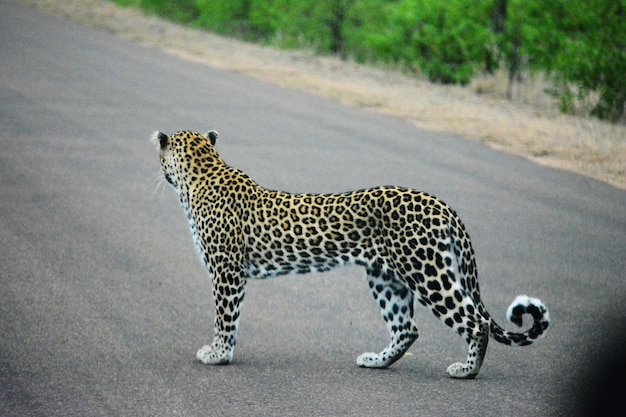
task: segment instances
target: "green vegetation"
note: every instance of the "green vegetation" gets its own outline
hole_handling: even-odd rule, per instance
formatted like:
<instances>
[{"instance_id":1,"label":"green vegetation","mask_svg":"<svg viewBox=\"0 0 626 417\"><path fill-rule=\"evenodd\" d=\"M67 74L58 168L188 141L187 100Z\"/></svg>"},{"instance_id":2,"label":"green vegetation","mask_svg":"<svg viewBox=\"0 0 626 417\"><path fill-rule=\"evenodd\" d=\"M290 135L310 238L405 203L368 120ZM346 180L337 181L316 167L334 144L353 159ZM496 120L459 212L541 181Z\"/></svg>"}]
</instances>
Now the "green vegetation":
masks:
<instances>
[{"instance_id":1,"label":"green vegetation","mask_svg":"<svg viewBox=\"0 0 626 417\"><path fill-rule=\"evenodd\" d=\"M114 0L123 6L137 6L170 19L229 36L284 48L307 48L321 54L335 54L345 58L350 57L360 62L389 65L425 75L432 82L466 84L479 72L494 72L500 68L506 69L511 86L523 73L539 71L548 74L553 81L552 93L558 97L563 111L570 111L578 100L588 102L595 117L613 121L624 120L626 97L626 0L320 0L314 1L271 0Z\"/></svg>"}]
</instances>

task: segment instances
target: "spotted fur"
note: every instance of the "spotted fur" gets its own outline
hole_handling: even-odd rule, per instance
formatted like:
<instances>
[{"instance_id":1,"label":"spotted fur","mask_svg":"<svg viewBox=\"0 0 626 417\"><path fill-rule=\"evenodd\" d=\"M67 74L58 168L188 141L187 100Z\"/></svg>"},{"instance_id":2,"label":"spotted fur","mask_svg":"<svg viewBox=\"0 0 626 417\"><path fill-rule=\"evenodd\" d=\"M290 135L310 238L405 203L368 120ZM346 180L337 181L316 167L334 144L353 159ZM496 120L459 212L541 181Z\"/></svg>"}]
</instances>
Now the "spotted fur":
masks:
<instances>
[{"instance_id":1,"label":"spotted fur","mask_svg":"<svg viewBox=\"0 0 626 417\"><path fill-rule=\"evenodd\" d=\"M364 353L357 358L358 366L381 368L388 367L400 358L418 337L418 330L413 319L414 298L465 339L469 346L466 362L451 364L446 371L453 378L474 378L480 371L490 334L499 342L511 345L528 345L543 334L549 323L548 310L538 299L518 296L508 310L508 319L521 327L524 313L533 317L533 327L522 333L507 332L491 318L480 298L475 259L469 235L455 211L439 199L426 193L406 188L390 186L336 194L294 194L269 190L257 184L244 173L226 164L215 150L218 133L213 130L204 135L187 131L181 131L171 136L156 131L152 137L160 152L160 162L165 178L174 188L187 215L193 238L211 277L215 306L214 341L197 351L197 359L205 364L226 364L232 360L247 279L272 277L284 274L329 270L340 265L355 264L364 266L369 286L388 328L391 342L380 352Z\"/></svg>"}]
</instances>

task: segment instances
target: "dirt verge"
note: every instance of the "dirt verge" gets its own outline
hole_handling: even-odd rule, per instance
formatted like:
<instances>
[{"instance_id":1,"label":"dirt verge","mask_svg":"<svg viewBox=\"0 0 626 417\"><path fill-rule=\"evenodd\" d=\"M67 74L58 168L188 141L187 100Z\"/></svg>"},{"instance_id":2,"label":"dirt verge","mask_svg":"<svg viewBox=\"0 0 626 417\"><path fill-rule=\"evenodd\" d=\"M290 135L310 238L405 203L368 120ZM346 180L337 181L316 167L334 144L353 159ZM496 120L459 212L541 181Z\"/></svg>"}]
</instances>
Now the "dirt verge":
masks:
<instances>
[{"instance_id":1,"label":"dirt verge","mask_svg":"<svg viewBox=\"0 0 626 417\"><path fill-rule=\"evenodd\" d=\"M474 93L495 80L483 81L481 88L436 85L404 75L400 72L369 67L331 57L320 57L304 52L281 51L246 43L177 25L133 9L125 9L103 0L20 0L55 14L114 33L118 35L190 60L214 67L233 71L285 87L292 88L344 103L403 118L421 128L458 134L468 139L484 142L497 149L526 157L540 164L572 171L607 182L621 189L626 189L626 126L607 123L592 118L560 115L554 104L523 99L516 102Z\"/></svg>"}]
</instances>

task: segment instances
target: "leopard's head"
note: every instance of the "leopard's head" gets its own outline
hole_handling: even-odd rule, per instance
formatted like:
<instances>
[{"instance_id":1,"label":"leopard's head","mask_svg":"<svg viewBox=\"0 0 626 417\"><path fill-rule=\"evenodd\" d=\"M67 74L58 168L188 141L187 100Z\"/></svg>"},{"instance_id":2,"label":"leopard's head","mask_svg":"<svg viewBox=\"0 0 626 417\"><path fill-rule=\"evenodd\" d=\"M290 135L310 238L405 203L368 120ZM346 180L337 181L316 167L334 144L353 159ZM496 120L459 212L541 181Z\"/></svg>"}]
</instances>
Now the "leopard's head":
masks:
<instances>
[{"instance_id":1,"label":"leopard's head","mask_svg":"<svg viewBox=\"0 0 626 417\"><path fill-rule=\"evenodd\" d=\"M157 148L159 152L161 169L167 182L173 186L179 194L183 192L203 174L207 172L205 167L221 159L214 147L219 135L217 131L212 130L203 135L189 131L180 131L170 136L159 131L155 131L150 138Z\"/></svg>"}]
</instances>

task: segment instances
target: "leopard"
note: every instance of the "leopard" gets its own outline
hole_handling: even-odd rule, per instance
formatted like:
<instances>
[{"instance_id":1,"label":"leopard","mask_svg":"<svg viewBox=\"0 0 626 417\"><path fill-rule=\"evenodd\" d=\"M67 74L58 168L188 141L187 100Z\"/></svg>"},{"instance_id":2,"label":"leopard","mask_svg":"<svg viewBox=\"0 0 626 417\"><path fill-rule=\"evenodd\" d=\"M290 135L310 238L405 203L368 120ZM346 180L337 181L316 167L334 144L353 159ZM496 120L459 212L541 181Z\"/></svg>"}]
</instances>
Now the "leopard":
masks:
<instances>
[{"instance_id":1,"label":"leopard","mask_svg":"<svg viewBox=\"0 0 626 417\"><path fill-rule=\"evenodd\" d=\"M369 288L378 306L390 337L388 345L381 352L365 352L357 357L356 365L366 368L386 368L398 361L418 338L419 332L414 319L414 300L418 302L464 339L468 346L466 361L451 364L447 369L448 377L473 380L481 369L490 337L505 345L526 346L543 336L550 322L548 309L539 299L523 295L517 296L506 311L507 319L516 326L523 327L522 315L531 315L532 324L528 330L519 332L506 330L494 321L481 300L474 249L466 227L454 210L440 199L425 192L398 186L382 186L341 193L291 193L268 189L258 184L244 172L227 164L215 150L219 132L212 130L204 134L182 130L170 135L157 131L150 136L159 153L161 177L172 186L186 215L193 240L210 278L214 307L213 342L197 350L196 360L205 365L224 365L231 362L237 339L242 306L248 280L325 271L345 265L358 265L364 267Z\"/></svg>"}]
</instances>

